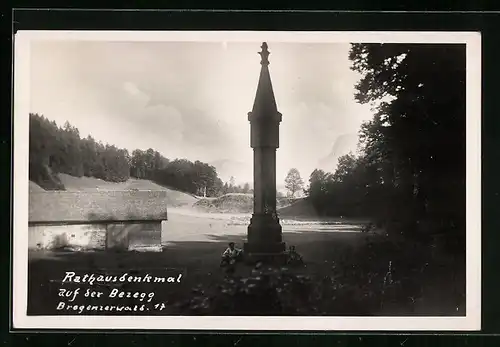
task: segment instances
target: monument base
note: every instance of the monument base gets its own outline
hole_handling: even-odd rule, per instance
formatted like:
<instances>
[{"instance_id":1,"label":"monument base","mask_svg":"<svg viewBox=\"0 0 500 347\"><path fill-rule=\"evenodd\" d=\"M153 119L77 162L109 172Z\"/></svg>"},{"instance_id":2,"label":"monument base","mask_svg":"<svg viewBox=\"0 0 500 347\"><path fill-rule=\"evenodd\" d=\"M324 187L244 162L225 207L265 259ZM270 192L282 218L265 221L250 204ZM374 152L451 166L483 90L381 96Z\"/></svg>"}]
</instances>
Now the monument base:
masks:
<instances>
[{"instance_id":1,"label":"monument base","mask_svg":"<svg viewBox=\"0 0 500 347\"><path fill-rule=\"evenodd\" d=\"M282 239L282 228L277 217L269 214L254 214L248 227L248 240L244 245L245 262L252 263L260 262L281 264L286 262L286 246Z\"/></svg>"},{"instance_id":2,"label":"monument base","mask_svg":"<svg viewBox=\"0 0 500 347\"><path fill-rule=\"evenodd\" d=\"M244 253L247 254L261 253L264 254L277 254L284 253L286 250L286 246L284 242L276 243L256 243L246 242L244 245Z\"/></svg>"},{"instance_id":3,"label":"monument base","mask_svg":"<svg viewBox=\"0 0 500 347\"><path fill-rule=\"evenodd\" d=\"M254 265L258 263L269 265L274 265L281 266L285 265L287 260L287 256L286 252L276 253L259 253L253 252L255 253L246 253L245 255L244 262L248 265Z\"/></svg>"}]
</instances>

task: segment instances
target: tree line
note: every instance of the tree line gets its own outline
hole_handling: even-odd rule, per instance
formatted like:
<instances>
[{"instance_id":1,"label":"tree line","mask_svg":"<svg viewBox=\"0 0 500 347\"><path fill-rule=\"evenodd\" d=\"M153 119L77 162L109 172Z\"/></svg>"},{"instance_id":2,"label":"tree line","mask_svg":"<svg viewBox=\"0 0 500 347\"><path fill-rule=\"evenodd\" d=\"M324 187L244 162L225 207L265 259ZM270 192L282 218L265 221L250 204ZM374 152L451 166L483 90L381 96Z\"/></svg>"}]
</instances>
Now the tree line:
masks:
<instances>
[{"instance_id":1,"label":"tree line","mask_svg":"<svg viewBox=\"0 0 500 347\"><path fill-rule=\"evenodd\" d=\"M231 192L242 188L230 183L224 184L218 176L216 168L200 161L190 161L186 159L180 159L170 160L151 148L145 151L137 149L129 153L127 149L122 149L96 140L90 135L85 138L81 137L77 128L66 122L63 127L59 127L55 121L51 121L42 115L30 114L29 171L29 179L45 189L64 189L56 174L63 173L78 177L84 176L97 178L111 182L124 182L130 178L149 179L161 185L167 186L184 192L201 196L217 196L226 192Z\"/></svg>"},{"instance_id":2,"label":"tree line","mask_svg":"<svg viewBox=\"0 0 500 347\"><path fill-rule=\"evenodd\" d=\"M375 111L374 118L361 126L358 152L341 157L334 173L316 170L310 175L308 194L310 200L320 214L333 216L370 217L390 230L419 237L439 233L462 247L465 241L465 67L465 45L441 44L353 44L350 51L351 69L362 74L362 78L356 86L356 98L358 102L371 104Z\"/></svg>"}]
</instances>

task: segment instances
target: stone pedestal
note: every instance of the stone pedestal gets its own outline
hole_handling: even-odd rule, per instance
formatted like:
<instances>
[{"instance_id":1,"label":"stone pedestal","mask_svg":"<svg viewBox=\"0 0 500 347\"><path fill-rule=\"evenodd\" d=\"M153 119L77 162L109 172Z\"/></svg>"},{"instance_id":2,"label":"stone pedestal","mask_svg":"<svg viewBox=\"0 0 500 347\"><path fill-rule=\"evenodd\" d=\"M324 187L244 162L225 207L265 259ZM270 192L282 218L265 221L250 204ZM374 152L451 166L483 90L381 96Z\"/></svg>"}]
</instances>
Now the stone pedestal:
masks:
<instances>
[{"instance_id":1,"label":"stone pedestal","mask_svg":"<svg viewBox=\"0 0 500 347\"><path fill-rule=\"evenodd\" d=\"M280 262L285 260L285 254L286 246L282 239L282 228L277 217L265 214L254 214L248 227L247 238L248 242L244 244L244 251L247 258L248 262Z\"/></svg>"},{"instance_id":2,"label":"stone pedestal","mask_svg":"<svg viewBox=\"0 0 500 347\"><path fill-rule=\"evenodd\" d=\"M279 125L283 116L278 112L271 83L268 67L269 63L268 58L267 44L263 43L260 54L262 58L261 62L262 66L253 109L248 115L251 126L250 141L254 154L254 211L248 228L247 241L244 245L244 250L247 261L252 262L260 261L265 262L280 262L285 259L285 244L282 239L282 229L276 213L276 150L279 146Z\"/></svg>"}]
</instances>

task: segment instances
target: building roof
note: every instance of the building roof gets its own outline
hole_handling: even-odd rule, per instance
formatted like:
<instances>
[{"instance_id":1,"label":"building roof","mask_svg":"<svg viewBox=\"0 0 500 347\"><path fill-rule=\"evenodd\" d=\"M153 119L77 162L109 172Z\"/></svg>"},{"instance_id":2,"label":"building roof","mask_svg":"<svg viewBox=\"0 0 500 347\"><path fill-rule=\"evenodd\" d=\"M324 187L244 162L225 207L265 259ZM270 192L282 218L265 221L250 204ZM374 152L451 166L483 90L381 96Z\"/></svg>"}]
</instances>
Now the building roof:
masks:
<instances>
[{"instance_id":1,"label":"building roof","mask_svg":"<svg viewBox=\"0 0 500 347\"><path fill-rule=\"evenodd\" d=\"M48 191L42 192L29 192L29 223L74 223L99 222L148 221L159 221L167 219L167 191L110 191L88 192Z\"/></svg>"}]
</instances>

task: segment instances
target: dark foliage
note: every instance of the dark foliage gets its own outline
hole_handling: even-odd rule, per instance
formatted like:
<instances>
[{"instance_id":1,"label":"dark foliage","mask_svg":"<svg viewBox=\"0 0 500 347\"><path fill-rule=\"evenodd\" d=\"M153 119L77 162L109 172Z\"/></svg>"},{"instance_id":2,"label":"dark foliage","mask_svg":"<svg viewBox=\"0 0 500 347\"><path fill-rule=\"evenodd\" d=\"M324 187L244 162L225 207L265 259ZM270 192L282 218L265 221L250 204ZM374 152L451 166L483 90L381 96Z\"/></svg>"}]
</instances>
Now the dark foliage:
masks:
<instances>
[{"instance_id":1,"label":"dark foliage","mask_svg":"<svg viewBox=\"0 0 500 347\"><path fill-rule=\"evenodd\" d=\"M234 274L225 277L222 282L213 287L201 284L192 289L191 298L176 303L174 311L186 314L211 315L341 315L364 316L376 315L386 306L397 307L408 314L414 312L416 308L430 298L424 287L425 279L433 276L439 269L431 263L431 248L425 245L405 242L396 243L384 242L372 245L368 238L365 246L343 253L336 262L329 261L324 264L310 264L315 270L322 269L321 273L309 272L306 267L265 267L259 264L254 268L242 268ZM457 291L448 293L458 302L462 299L461 289L456 287ZM391 254L407 254L408 257L391 258Z\"/></svg>"},{"instance_id":2,"label":"dark foliage","mask_svg":"<svg viewBox=\"0 0 500 347\"><path fill-rule=\"evenodd\" d=\"M64 188L56 173L63 173L77 177L85 176L98 178L110 182L122 182L127 180L131 177L151 180L159 184L192 194L211 196L221 195L223 188L223 182L219 179L215 168L199 161L192 162L185 159L176 159L171 161L153 149L143 150L134 150L130 156L126 149L120 149L113 145L105 144L97 141L90 136L81 139L78 129L66 122L63 128L58 127L56 123L38 114L30 114L29 173L29 179L47 190L60 190ZM248 190L248 186L241 188Z\"/></svg>"},{"instance_id":3,"label":"dark foliage","mask_svg":"<svg viewBox=\"0 0 500 347\"><path fill-rule=\"evenodd\" d=\"M365 123L360 130L360 154L356 156L351 154L340 158L337 170L333 174L315 170L310 177L309 198L319 213L326 215L371 217L379 224L383 224L389 231L422 238L437 234L445 235L446 243L454 248L463 250L465 238L465 45L399 44L353 44L350 53L352 68L363 76L357 85L356 99L361 103L371 103L376 113L372 120Z\"/></svg>"},{"instance_id":4,"label":"dark foliage","mask_svg":"<svg viewBox=\"0 0 500 347\"><path fill-rule=\"evenodd\" d=\"M30 114L30 132L29 159L30 167L28 178L46 189L58 189L62 188L55 174L63 173L77 177L85 176L99 178L107 181L120 182L129 179L129 158L126 150L98 142L91 137L81 138L78 129L66 122L63 128L58 127L55 122L37 114Z\"/></svg>"}]
</instances>

